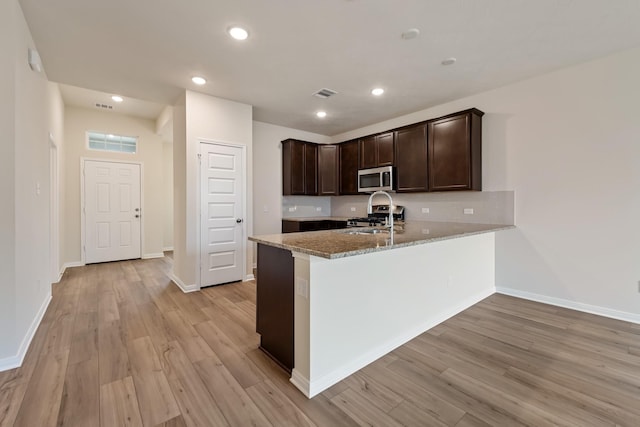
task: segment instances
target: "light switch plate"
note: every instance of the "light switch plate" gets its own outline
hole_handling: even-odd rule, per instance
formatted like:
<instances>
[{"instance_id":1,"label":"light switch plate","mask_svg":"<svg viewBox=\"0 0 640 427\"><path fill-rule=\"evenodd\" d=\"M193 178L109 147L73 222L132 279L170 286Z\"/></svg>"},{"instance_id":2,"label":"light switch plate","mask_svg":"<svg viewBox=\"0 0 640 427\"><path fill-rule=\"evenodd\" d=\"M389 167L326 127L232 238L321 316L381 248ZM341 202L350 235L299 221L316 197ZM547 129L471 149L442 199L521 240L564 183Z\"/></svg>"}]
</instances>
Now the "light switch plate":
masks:
<instances>
[{"instance_id":1,"label":"light switch plate","mask_svg":"<svg viewBox=\"0 0 640 427\"><path fill-rule=\"evenodd\" d=\"M425 214L426 214L430 213L430 209L426 207L423 207L422 209L422 213Z\"/></svg>"},{"instance_id":2,"label":"light switch plate","mask_svg":"<svg viewBox=\"0 0 640 427\"><path fill-rule=\"evenodd\" d=\"M464 208L463 213L467 215L473 215L474 213L474 209L472 208Z\"/></svg>"}]
</instances>

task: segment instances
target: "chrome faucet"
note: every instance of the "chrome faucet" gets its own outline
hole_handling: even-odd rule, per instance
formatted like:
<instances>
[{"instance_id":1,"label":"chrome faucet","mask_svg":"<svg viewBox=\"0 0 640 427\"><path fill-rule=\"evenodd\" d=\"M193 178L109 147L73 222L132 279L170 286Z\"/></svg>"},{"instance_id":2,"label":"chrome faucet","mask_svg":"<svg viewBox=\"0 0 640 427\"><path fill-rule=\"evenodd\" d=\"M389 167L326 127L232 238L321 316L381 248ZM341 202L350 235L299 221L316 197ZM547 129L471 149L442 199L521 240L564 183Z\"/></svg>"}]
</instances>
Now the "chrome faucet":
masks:
<instances>
[{"instance_id":1,"label":"chrome faucet","mask_svg":"<svg viewBox=\"0 0 640 427\"><path fill-rule=\"evenodd\" d=\"M393 244L394 223L393 212L394 211L392 198L390 194L384 191L377 191L372 193L369 199L367 209L367 214L372 214L373 210L372 203L374 196L379 195L385 195L389 200L389 215L387 221L387 223L390 228L390 233L391 243Z\"/></svg>"}]
</instances>

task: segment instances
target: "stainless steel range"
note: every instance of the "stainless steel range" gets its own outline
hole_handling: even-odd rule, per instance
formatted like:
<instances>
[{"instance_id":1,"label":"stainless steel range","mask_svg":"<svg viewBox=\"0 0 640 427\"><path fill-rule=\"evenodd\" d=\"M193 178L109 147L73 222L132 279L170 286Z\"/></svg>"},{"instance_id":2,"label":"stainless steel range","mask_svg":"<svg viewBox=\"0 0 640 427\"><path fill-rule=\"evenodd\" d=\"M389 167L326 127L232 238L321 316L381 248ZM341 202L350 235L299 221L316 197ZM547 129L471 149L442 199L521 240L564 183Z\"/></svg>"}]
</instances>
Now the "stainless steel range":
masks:
<instances>
[{"instance_id":1,"label":"stainless steel range","mask_svg":"<svg viewBox=\"0 0 640 427\"><path fill-rule=\"evenodd\" d=\"M358 227L377 226L385 224L387 218L389 214L389 205L374 205L372 208L373 212L366 217L356 218L352 218L347 221L347 227ZM393 205L393 216L395 221L404 221L405 215L405 208L402 206Z\"/></svg>"}]
</instances>

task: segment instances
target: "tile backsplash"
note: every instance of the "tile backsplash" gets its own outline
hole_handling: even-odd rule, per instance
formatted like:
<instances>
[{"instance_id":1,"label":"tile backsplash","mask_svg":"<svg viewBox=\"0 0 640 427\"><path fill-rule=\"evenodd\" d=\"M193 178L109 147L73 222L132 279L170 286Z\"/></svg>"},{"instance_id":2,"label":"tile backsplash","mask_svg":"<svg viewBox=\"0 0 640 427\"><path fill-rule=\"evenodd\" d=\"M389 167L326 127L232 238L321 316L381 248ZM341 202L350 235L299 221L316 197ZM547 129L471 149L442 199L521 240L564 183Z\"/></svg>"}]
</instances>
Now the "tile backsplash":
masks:
<instances>
[{"instance_id":1,"label":"tile backsplash","mask_svg":"<svg viewBox=\"0 0 640 427\"><path fill-rule=\"evenodd\" d=\"M319 217L331 216L331 197L303 196L283 196L282 201L282 218Z\"/></svg>"},{"instance_id":2,"label":"tile backsplash","mask_svg":"<svg viewBox=\"0 0 640 427\"><path fill-rule=\"evenodd\" d=\"M464 192L414 193L392 193L394 204L406 206L405 215L407 220L501 224L514 224L514 199L515 195L513 191L497 191L475 192L468 191ZM331 216L346 217L366 216L368 196L340 196L331 198ZM374 199L374 204L388 204L387 198L382 197Z\"/></svg>"},{"instance_id":3,"label":"tile backsplash","mask_svg":"<svg viewBox=\"0 0 640 427\"><path fill-rule=\"evenodd\" d=\"M514 209L515 191L488 191L478 192L466 191L462 192L415 193L392 193L394 204L403 205L406 209L405 214L407 220L411 220L497 224L515 224ZM366 209L369 196L364 195L350 196L318 197L314 196L283 196L282 203L282 218L319 217L361 217L367 215ZM380 196L374 200L374 204L388 204L387 198Z\"/></svg>"}]
</instances>

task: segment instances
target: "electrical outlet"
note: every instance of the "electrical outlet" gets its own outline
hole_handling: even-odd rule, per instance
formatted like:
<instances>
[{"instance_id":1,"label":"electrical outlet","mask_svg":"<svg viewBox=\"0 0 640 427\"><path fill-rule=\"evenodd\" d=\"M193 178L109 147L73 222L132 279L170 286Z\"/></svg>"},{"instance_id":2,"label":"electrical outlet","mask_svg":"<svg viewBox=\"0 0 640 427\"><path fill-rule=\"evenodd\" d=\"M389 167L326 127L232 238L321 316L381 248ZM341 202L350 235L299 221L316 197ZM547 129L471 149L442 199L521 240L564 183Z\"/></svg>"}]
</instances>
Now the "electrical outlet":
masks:
<instances>
[{"instance_id":1,"label":"electrical outlet","mask_svg":"<svg viewBox=\"0 0 640 427\"><path fill-rule=\"evenodd\" d=\"M289 207L288 210L290 212L294 212L295 210L295 208L293 207Z\"/></svg>"},{"instance_id":2,"label":"electrical outlet","mask_svg":"<svg viewBox=\"0 0 640 427\"><path fill-rule=\"evenodd\" d=\"M350 210L351 212L355 212L356 211L356 207L351 207Z\"/></svg>"},{"instance_id":3,"label":"electrical outlet","mask_svg":"<svg viewBox=\"0 0 640 427\"><path fill-rule=\"evenodd\" d=\"M305 279L298 277L295 278L296 290L296 294L304 298L308 298L308 281Z\"/></svg>"},{"instance_id":4,"label":"electrical outlet","mask_svg":"<svg viewBox=\"0 0 640 427\"><path fill-rule=\"evenodd\" d=\"M265 213L269 212L269 209L267 205L264 205L263 208L263 212Z\"/></svg>"},{"instance_id":5,"label":"electrical outlet","mask_svg":"<svg viewBox=\"0 0 640 427\"><path fill-rule=\"evenodd\" d=\"M319 212L323 211L322 210L322 207L316 207L316 211Z\"/></svg>"},{"instance_id":6,"label":"electrical outlet","mask_svg":"<svg viewBox=\"0 0 640 427\"><path fill-rule=\"evenodd\" d=\"M429 235L430 233L430 229L424 228L426 229L422 229L422 234Z\"/></svg>"},{"instance_id":7,"label":"electrical outlet","mask_svg":"<svg viewBox=\"0 0 640 427\"><path fill-rule=\"evenodd\" d=\"M466 215L473 215L474 213L474 209L472 208L464 208L463 213Z\"/></svg>"},{"instance_id":8,"label":"electrical outlet","mask_svg":"<svg viewBox=\"0 0 640 427\"><path fill-rule=\"evenodd\" d=\"M422 209L422 213L424 214L428 214L430 211L430 209L426 207L423 207Z\"/></svg>"}]
</instances>

